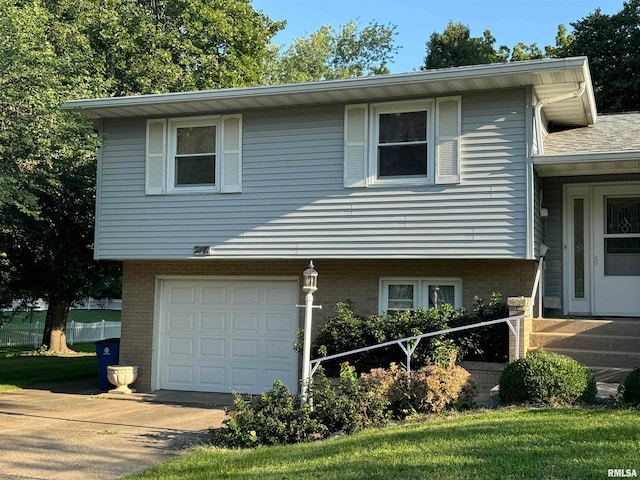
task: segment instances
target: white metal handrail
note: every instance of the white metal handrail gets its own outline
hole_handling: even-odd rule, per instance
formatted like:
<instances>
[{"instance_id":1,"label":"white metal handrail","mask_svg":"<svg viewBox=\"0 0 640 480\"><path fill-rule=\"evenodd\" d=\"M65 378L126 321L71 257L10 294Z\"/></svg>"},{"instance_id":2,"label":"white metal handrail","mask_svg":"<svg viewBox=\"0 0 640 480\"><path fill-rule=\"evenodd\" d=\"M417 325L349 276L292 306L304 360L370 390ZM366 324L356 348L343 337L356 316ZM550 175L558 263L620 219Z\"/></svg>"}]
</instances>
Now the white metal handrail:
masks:
<instances>
[{"instance_id":1,"label":"white metal handrail","mask_svg":"<svg viewBox=\"0 0 640 480\"><path fill-rule=\"evenodd\" d=\"M516 337L516 356L519 356L520 321L526 317L526 315L520 315L494 320L481 322L474 324L440 330L415 336L407 337L349 351L330 355L312 360L311 377L314 373L321 362L340 358L354 354L373 350L397 344L406 353L406 368L408 374L411 370L411 357L418 345L421 339L440 335L498 324L503 322L507 324ZM515 326L511 323L515 320Z\"/></svg>"},{"instance_id":2,"label":"white metal handrail","mask_svg":"<svg viewBox=\"0 0 640 480\"><path fill-rule=\"evenodd\" d=\"M484 327L501 323L506 323L515 337L515 357L517 360L520 356L520 340L521 320L532 316L533 312L533 300L535 299L541 277L544 259L544 255L548 247L544 246L544 253L541 252L533 285L530 300L528 307L523 315L514 316L457 327L427 333L415 336L389 341L375 345L360 348L311 360L311 371L310 378L314 374L321 362L381 348L397 344L403 350L406 355L406 370L409 375L411 369L411 357L418 345L421 339L461 331ZM515 326L512 324L515 320Z\"/></svg>"}]
</instances>

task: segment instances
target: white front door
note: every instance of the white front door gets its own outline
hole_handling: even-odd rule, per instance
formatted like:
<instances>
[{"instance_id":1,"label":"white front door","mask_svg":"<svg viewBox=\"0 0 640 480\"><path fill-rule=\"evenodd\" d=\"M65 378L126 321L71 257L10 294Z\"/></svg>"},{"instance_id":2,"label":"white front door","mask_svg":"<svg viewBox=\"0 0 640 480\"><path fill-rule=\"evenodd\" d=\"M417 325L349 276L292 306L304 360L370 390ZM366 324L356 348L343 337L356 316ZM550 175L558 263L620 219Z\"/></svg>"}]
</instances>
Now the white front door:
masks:
<instances>
[{"instance_id":1,"label":"white front door","mask_svg":"<svg viewBox=\"0 0 640 480\"><path fill-rule=\"evenodd\" d=\"M564 281L565 314L588 314L602 316L640 316L640 184L566 185L564 191Z\"/></svg>"},{"instance_id":2,"label":"white front door","mask_svg":"<svg viewBox=\"0 0 640 480\"><path fill-rule=\"evenodd\" d=\"M600 186L594 188L594 214L593 231L594 243L593 260L594 282L594 314L599 315L640 316L640 184L623 186Z\"/></svg>"},{"instance_id":3,"label":"white front door","mask_svg":"<svg viewBox=\"0 0 640 480\"><path fill-rule=\"evenodd\" d=\"M218 392L260 393L269 389L275 379L279 379L295 392L298 387L298 355L293 349L299 324L297 304L298 303L298 280L230 279L168 279L159 281L155 335L154 380L152 388L157 389Z\"/></svg>"}]
</instances>

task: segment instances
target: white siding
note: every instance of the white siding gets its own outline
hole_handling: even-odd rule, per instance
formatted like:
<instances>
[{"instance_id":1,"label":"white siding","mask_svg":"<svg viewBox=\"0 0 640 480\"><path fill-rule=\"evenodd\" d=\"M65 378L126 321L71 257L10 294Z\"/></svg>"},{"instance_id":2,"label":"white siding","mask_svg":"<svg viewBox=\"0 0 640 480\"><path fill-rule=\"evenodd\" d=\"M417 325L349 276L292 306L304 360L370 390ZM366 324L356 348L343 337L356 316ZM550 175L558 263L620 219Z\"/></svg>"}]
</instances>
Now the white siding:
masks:
<instances>
[{"instance_id":1,"label":"white siding","mask_svg":"<svg viewBox=\"0 0 640 480\"><path fill-rule=\"evenodd\" d=\"M144 196L145 120L105 120L108 140L103 150L102 193L101 210L98 215L100 258L190 258L194 246L211 245L214 258L291 257L340 258L524 258L526 230L524 90L463 95L462 114L462 159L460 184L417 187L383 187L352 190L343 187L343 105L243 113L243 192L232 196L216 194Z\"/></svg>"}]
</instances>

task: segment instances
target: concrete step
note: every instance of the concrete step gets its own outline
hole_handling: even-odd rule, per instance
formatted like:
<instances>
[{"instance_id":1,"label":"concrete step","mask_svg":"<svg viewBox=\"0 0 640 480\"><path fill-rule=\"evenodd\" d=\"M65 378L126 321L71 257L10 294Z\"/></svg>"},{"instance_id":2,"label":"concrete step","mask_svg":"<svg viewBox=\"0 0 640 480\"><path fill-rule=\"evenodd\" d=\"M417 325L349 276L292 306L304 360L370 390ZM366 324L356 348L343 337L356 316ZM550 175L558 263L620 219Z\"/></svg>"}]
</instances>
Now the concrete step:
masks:
<instances>
[{"instance_id":1,"label":"concrete step","mask_svg":"<svg viewBox=\"0 0 640 480\"><path fill-rule=\"evenodd\" d=\"M593 372L597 382L603 382L611 384L618 384L623 382L632 369L617 368L605 367L590 367Z\"/></svg>"},{"instance_id":2,"label":"concrete step","mask_svg":"<svg viewBox=\"0 0 640 480\"><path fill-rule=\"evenodd\" d=\"M640 353L637 351L622 351L618 350L608 352L578 349L558 348L545 348L546 351L550 351L571 357L583 365L593 369L597 367L609 368L632 369L640 364ZM528 351L534 351L537 349L531 349Z\"/></svg>"},{"instance_id":3,"label":"concrete step","mask_svg":"<svg viewBox=\"0 0 640 480\"><path fill-rule=\"evenodd\" d=\"M534 318L532 321L532 331L537 332L567 334L580 333L588 333L591 335L606 335L629 336L640 337L640 319L546 319Z\"/></svg>"},{"instance_id":4,"label":"concrete step","mask_svg":"<svg viewBox=\"0 0 640 480\"><path fill-rule=\"evenodd\" d=\"M587 350L607 352L615 351L638 352L638 357L640 360L640 336L600 335L593 335L591 330L586 333L560 333L536 332L531 334L530 339L530 348L544 348L550 350L558 348L563 349L572 349Z\"/></svg>"}]
</instances>

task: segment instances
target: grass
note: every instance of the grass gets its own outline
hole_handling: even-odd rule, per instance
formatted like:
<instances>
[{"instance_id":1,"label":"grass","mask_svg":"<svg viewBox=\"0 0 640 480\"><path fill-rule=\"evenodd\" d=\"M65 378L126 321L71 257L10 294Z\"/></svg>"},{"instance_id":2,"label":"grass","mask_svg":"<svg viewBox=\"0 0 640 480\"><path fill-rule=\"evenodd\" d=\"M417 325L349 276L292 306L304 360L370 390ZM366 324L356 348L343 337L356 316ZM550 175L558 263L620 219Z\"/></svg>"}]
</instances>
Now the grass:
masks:
<instances>
[{"instance_id":1,"label":"grass","mask_svg":"<svg viewBox=\"0 0 640 480\"><path fill-rule=\"evenodd\" d=\"M157 465L146 471L126 478L135 479L290 479L433 479L598 479L607 478L609 469L621 468L640 469L640 416L637 410L577 409L512 409L433 417L424 422L383 429L369 430L356 435L320 442L278 447L265 447L249 450L226 450L211 448L199 448L176 459Z\"/></svg>"},{"instance_id":2,"label":"grass","mask_svg":"<svg viewBox=\"0 0 640 480\"><path fill-rule=\"evenodd\" d=\"M96 322L104 320L109 321L121 321L121 311L117 310L69 310L68 322L75 321L75 322L90 323ZM45 321L46 311L35 311L33 312L20 312L10 315L10 312L3 312L5 321L8 321L12 323L28 323L38 321L42 323Z\"/></svg>"},{"instance_id":3,"label":"grass","mask_svg":"<svg viewBox=\"0 0 640 480\"><path fill-rule=\"evenodd\" d=\"M51 384L62 381L85 378L97 377L97 358L95 354L95 346L92 342L84 344L77 344L72 347L75 351L89 354L90 355L65 357L24 355L30 352L23 347L9 347L0 349L0 392L9 391L46 384Z\"/></svg>"}]
</instances>

